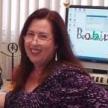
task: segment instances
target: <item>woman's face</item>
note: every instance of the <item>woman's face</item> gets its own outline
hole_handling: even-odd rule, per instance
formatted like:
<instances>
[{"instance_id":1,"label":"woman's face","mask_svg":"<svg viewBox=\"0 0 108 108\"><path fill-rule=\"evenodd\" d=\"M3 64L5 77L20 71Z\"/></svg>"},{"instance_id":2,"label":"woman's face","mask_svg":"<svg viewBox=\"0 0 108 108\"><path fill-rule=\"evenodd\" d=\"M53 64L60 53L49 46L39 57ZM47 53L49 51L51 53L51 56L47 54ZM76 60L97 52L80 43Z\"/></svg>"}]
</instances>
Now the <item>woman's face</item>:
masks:
<instances>
[{"instance_id":1,"label":"woman's face","mask_svg":"<svg viewBox=\"0 0 108 108\"><path fill-rule=\"evenodd\" d=\"M37 66L39 65L40 66L42 65L43 66L47 64L52 58L54 55L56 48L56 47L53 36L52 29L50 22L48 20L44 19L38 20L40 19L36 20L38 19L35 20L34 19L29 27L25 37L24 38L24 42L25 50L26 52L28 57L33 64Z\"/></svg>"}]
</instances>

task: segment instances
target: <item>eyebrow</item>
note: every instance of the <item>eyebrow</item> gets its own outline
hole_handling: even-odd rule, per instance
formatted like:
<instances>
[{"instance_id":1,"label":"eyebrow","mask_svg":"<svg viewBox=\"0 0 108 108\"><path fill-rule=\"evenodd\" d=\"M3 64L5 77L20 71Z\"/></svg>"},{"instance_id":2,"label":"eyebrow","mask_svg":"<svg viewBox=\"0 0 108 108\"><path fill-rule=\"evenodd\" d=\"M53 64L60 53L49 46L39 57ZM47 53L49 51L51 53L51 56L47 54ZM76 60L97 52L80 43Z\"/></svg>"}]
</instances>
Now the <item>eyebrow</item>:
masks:
<instances>
[{"instance_id":1,"label":"eyebrow","mask_svg":"<svg viewBox=\"0 0 108 108\"><path fill-rule=\"evenodd\" d=\"M48 32L42 31L38 31L36 32L32 30L28 30L27 32L35 33L39 33L50 34Z\"/></svg>"}]
</instances>

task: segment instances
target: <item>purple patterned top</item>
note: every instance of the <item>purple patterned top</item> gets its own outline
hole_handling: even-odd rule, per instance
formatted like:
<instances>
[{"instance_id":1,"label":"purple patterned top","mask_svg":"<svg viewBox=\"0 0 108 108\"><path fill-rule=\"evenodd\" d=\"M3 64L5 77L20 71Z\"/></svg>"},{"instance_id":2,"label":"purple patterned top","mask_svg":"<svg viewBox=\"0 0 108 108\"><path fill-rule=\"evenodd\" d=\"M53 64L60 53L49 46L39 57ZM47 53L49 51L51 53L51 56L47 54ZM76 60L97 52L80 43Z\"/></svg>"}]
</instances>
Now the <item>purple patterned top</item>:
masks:
<instances>
[{"instance_id":1,"label":"purple patterned top","mask_svg":"<svg viewBox=\"0 0 108 108\"><path fill-rule=\"evenodd\" d=\"M7 93L5 101L5 108L108 108L108 91L107 91L102 87L98 85L97 85L92 81L90 77L79 68L74 66L63 64L59 65L58 65L53 69L52 70L53 72L43 84L36 89L29 93L26 93L22 91L16 93L12 93L12 92Z\"/></svg>"}]
</instances>

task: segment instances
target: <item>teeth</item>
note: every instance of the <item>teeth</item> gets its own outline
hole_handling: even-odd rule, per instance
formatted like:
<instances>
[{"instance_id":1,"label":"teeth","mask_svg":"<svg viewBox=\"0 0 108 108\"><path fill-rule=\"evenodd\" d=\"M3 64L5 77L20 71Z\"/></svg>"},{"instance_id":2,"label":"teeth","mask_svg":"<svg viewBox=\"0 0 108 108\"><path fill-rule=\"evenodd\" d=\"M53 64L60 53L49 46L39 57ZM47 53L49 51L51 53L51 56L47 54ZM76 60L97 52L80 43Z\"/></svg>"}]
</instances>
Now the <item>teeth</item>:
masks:
<instances>
[{"instance_id":1,"label":"teeth","mask_svg":"<svg viewBox=\"0 0 108 108\"><path fill-rule=\"evenodd\" d=\"M38 49L32 49L31 52L34 53L39 53L41 51Z\"/></svg>"}]
</instances>

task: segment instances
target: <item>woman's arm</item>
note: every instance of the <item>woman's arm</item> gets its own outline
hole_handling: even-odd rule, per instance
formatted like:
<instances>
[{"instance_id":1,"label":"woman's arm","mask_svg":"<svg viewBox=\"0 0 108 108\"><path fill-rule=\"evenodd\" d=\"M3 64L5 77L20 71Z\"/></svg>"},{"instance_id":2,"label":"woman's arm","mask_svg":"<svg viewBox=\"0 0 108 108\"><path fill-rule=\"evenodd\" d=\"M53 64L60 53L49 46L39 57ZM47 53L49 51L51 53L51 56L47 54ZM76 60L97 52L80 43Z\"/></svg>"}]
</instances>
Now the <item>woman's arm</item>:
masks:
<instances>
[{"instance_id":1,"label":"woman's arm","mask_svg":"<svg viewBox=\"0 0 108 108\"><path fill-rule=\"evenodd\" d=\"M5 97L6 93L4 92L0 92L0 108L4 108Z\"/></svg>"}]
</instances>

